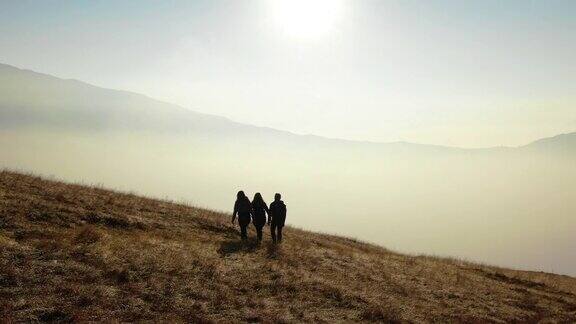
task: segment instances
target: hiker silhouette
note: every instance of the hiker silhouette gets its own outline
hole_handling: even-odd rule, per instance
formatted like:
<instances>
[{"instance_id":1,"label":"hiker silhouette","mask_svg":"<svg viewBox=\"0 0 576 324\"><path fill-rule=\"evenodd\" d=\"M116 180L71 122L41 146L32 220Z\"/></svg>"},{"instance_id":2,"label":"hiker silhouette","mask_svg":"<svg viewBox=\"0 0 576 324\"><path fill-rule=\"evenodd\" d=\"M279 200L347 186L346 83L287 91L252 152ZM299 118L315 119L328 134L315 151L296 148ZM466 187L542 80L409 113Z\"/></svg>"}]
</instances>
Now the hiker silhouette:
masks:
<instances>
[{"instance_id":1,"label":"hiker silhouette","mask_svg":"<svg viewBox=\"0 0 576 324\"><path fill-rule=\"evenodd\" d=\"M270 214L269 210L267 205L263 199L261 193L256 193L252 202L252 221L257 233L257 238L259 242L262 241L262 230L266 223L266 214Z\"/></svg>"},{"instance_id":2,"label":"hiker silhouette","mask_svg":"<svg viewBox=\"0 0 576 324\"><path fill-rule=\"evenodd\" d=\"M282 229L285 223L286 216L287 210L286 206L281 199L281 195L277 192L275 195L275 200L270 204L269 213L269 218L268 223L271 224L271 233L273 242L278 243L282 241Z\"/></svg>"},{"instance_id":3,"label":"hiker silhouette","mask_svg":"<svg viewBox=\"0 0 576 324\"><path fill-rule=\"evenodd\" d=\"M247 240L247 228L250 223L251 211L252 207L249 199L242 190L237 193L237 198L234 205L234 209L232 219L232 223L234 223L237 214L238 216L238 222L240 226L241 232L241 236L242 240Z\"/></svg>"}]
</instances>

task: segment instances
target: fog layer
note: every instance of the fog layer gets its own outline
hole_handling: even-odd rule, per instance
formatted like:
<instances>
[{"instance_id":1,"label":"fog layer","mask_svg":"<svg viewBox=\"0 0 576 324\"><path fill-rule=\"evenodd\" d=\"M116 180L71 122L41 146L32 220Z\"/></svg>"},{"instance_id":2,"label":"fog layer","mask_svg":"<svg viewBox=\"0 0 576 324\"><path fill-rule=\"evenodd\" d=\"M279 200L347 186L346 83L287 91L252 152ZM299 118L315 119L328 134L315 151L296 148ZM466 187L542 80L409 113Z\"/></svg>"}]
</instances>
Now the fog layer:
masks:
<instances>
[{"instance_id":1,"label":"fog layer","mask_svg":"<svg viewBox=\"0 0 576 324\"><path fill-rule=\"evenodd\" d=\"M404 144L392 144L376 150L373 146L336 145L303 138L296 141L279 141L275 138L242 137L208 140L190 135L166 135L138 132L76 132L33 129L29 130L5 130L0 133L0 166L70 180L186 202L219 210L231 210L237 190L245 190L250 196L259 191L269 203L275 192L282 192L289 209L287 222L294 226L354 237L404 252L447 255L512 267L576 274L574 230L576 226L576 182L575 155L569 150L547 150L541 147L529 147L514 149L475 150L427 149Z\"/></svg>"}]
</instances>

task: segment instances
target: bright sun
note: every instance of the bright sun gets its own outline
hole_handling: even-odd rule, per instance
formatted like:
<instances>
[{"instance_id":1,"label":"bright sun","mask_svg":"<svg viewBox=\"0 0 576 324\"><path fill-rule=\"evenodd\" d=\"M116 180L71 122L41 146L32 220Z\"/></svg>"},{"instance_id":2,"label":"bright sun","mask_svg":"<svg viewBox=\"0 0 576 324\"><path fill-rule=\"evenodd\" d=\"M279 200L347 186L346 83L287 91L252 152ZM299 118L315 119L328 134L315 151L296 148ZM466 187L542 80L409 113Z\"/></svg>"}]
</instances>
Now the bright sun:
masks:
<instances>
[{"instance_id":1,"label":"bright sun","mask_svg":"<svg viewBox=\"0 0 576 324\"><path fill-rule=\"evenodd\" d=\"M292 37L299 38L317 38L331 31L342 14L343 0L272 0L274 20L277 25L281 28L283 32Z\"/></svg>"}]
</instances>

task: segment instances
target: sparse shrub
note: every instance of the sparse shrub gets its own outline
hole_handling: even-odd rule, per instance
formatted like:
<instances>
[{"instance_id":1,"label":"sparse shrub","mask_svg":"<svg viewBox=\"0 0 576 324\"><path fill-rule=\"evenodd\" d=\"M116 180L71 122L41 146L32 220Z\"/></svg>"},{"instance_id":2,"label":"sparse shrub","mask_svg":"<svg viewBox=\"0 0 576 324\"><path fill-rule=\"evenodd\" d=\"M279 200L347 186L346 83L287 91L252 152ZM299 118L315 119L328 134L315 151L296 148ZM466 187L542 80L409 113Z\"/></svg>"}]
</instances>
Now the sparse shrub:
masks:
<instances>
[{"instance_id":1,"label":"sparse shrub","mask_svg":"<svg viewBox=\"0 0 576 324\"><path fill-rule=\"evenodd\" d=\"M522 294L522 296L519 301L518 299L515 303L518 307L531 311L539 311L538 302L535 297L526 290L526 292Z\"/></svg>"},{"instance_id":2,"label":"sparse shrub","mask_svg":"<svg viewBox=\"0 0 576 324\"><path fill-rule=\"evenodd\" d=\"M90 305L94 304L95 301L94 296L88 295L81 295L79 296L78 297L76 303L77 306L82 307L90 306Z\"/></svg>"},{"instance_id":3,"label":"sparse shrub","mask_svg":"<svg viewBox=\"0 0 576 324\"><path fill-rule=\"evenodd\" d=\"M0 266L0 287L9 287L16 286L18 283L18 276L15 268L11 265L3 262Z\"/></svg>"},{"instance_id":4,"label":"sparse shrub","mask_svg":"<svg viewBox=\"0 0 576 324\"><path fill-rule=\"evenodd\" d=\"M39 321L46 322L61 322L59 323L67 322L71 322L72 320L72 316L63 311L59 309L41 309L37 311L37 318Z\"/></svg>"},{"instance_id":5,"label":"sparse shrub","mask_svg":"<svg viewBox=\"0 0 576 324\"><path fill-rule=\"evenodd\" d=\"M401 323L402 321L400 314L397 310L389 306L379 307L381 306L370 306L364 310L361 315L361 319L365 321L379 322L388 323Z\"/></svg>"},{"instance_id":6,"label":"sparse shrub","mask_svg":"<svg viewBox=\"0 0 576 324\"><path fill-rule=\"evenodd\" d=\"M113 280L117 283L120 284L124 284L129 282L132 278L132 276L129 270L125 269L113 269L107 272L107 277Z\"/></svg>"},{"instance_id":7,"label":"sparse shrub","mask_svg":"<svg viewBox=\"0 0 576 324\"><path fill-rule=\"evenodd\" d=\"M111 228L128 229L133 228L142 230L147 228L146 224L142 222L135 219L132 219L126 216L122 216L116 215L112 216L101 212L90 212L85 214L83 218L86 221L91 224L101 224Z\"/></svg>"},{"instance_id":8,"label":"sparse shrub","mask_svg":"<svg viewBox=\"0 0 576 324\"><path fill-rule=\"evenodd\" d=\"M81 229L81 230L76 236L73 240L77 243L88 244L92 244L97 242L101 240L103 236L98 229L92 226L86 226Z\"/></svg>"},{"instance_id":9,"label":"sparse shrub","mask_svg":"<svg viewBox=\"0 0 576 324\"><path fill-rule=\"evenodd\" d=\"M28 213L27 217L32 221L46 221L50 220L50 214L45 211L32 211Z\"/></svg>"},{"instance_id":10,"label":"sparse shrub","mask_svg":"<svg viewBox=\"0 0 576 324\"><path fill-rule=\"evenodd\" d=\"M37 229L33 228L29 228L27 229L19 229L15 231L14 232L14 238L19 241L21 240L40 239L51 239L56 235L53 231L48 229L42 230Z\"/></svg>"},{"instance_id":11,"label":"sparse shrub","mask_svg":"<svg viewBox=\"0 0 576 324\"><path fill-rule=\"evenodd\" d=\"M217 323L203 314L194 313L187 316L186 320L191 323L204 324L210 324Z\"/></svg>"},{"instance_id":12,"label":"sparse shrub","mask_svg":"<svg viewBox=\"0 0 576 324\"><path fill-rule=\"evenodd\" d=\"M61 203L68 203L69 201L64 192L59 192L54 195L54 200Z\"/></svg>"},{"instance_id":13,"label":"sparse shrub","mask_svg":"<svg viewBox=\"0 0 576 324\"><path fill-rule=\"evenodd\" d=\"M0 229L7 229L11 227L12 223L12 219L7 216L8 215L2 215L4 216L0 217Z\"/></svg>"}]
</instances>

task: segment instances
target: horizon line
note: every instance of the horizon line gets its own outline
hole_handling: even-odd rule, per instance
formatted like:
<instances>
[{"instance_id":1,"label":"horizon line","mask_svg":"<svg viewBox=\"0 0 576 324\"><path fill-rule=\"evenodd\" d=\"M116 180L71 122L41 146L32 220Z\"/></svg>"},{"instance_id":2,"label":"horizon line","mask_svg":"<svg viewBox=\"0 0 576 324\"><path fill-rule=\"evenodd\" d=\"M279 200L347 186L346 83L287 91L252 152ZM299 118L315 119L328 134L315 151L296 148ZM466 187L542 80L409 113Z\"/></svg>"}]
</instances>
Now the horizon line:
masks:
<instances>
[{"instance_id":1,"label":"horizon line","mask_svg":"<svg viewBox=\"0 0 576 324\"><path fill-rule=\"evenodd\" d=\"M344 138L319 135L311 133L300 133L288 130L256 125L237 121L225 116L217 115L209 113L200 112L184 106L174 103L155 98L149 95L129 90L110 88L93 84L86 81L73 78L64 78L43 72L39 72L31 69L23 68L9 64L0 62L1 65L24 72L30 72L64 81L81 83L81 84L103 90L119 92L143 97L160 103L165 104L197 114L226 120L232 123L255 128L266 129L278 132L289 134L293 136L312 137L325 140L347 142L372 145L396 145L400 144L421 146L460 150L478 150L501 149L512 149L525 147L540 141L566 135L575 134L576 130L565 133L559 133L550 136L535 139L525 144L513 146L503 145L499 145L480 147L469 147L453 146L441 144L436 144L413 142L401 140L387 142Z\"/></svg>"}]
</instances>

